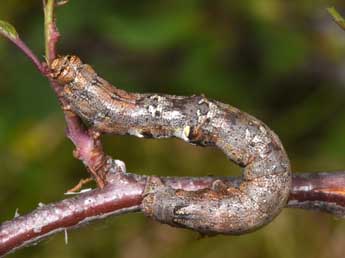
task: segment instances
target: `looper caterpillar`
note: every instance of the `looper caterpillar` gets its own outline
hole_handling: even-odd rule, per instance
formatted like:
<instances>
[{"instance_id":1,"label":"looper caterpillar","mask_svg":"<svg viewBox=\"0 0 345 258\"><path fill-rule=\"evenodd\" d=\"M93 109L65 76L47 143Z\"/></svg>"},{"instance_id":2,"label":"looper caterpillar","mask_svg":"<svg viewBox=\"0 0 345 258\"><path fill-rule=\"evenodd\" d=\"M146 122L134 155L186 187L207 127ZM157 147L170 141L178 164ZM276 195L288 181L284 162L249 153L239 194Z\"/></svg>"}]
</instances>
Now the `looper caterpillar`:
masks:
<instances>
[{"instance_id":1,"label":"looper caterpillar","mask_svg":"<svg viewBox=\"0 0 345 258\"><path fill-rule=\"evenodd\" d=\"M291 185L291 171L288 157L277 135L258 119L229 105L200 96L191 96L187 97L158 94L147 94L129 93L115 87L97 75L91 66L83 63L77 56L67 55L54 60L51 66L52 72L52 78L64 86L62 94L72 111L76 113L91 127L100 132L123 135L127 134L139 137L165 138L170 137L176 137L190 143L202 146L214 146L222 150L228 158L244 168L242 182L236 187L231 187L216 181L211 189L199 191L191 191L175 190L165 185L156 177L149 178L144 195L142 209L145 214L157 220L174 226L189 228L205 234L240 234L254 230L268 223L279 213L286 203Z\"/></svg>"}]
</instances>

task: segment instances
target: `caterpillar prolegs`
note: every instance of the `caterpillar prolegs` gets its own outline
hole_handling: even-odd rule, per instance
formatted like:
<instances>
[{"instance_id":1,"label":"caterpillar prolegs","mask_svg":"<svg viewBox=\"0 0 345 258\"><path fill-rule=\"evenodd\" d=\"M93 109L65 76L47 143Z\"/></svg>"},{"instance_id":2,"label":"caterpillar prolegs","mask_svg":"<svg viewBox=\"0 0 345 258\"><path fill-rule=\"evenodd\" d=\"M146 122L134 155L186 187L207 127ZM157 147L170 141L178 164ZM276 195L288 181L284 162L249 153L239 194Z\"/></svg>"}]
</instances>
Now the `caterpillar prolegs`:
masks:
<instances>
[{"instance_id":1,"label":"caterpillar prolegs","mask_svg":"<svg viewBox=\"0 0 345 258\"><path fill-rule=\"evenodd\" d=\"M148 179L141 208L145 214L159 221L173 226L189 228L205 234L239 234L255 230L271 221L282 209L286 203L291 185L291 171L288 157L277 135L262 122L254 117L231 106L202 96L179 96L159 94L146 94L130 93L115 87L97 75L91 66L83 63L77 56L67 55L54 60L51 66L53 79L57 80L63 87L62 95L72 110L77 114L91 127L101 132L123 135L127 134L139 137L161 138L176 137L190 143L202 146L214 146L222 150L228 158L240 166L244 167L242 179L237 186L228 186L220 181L215 181L211 189L195 191L176 190L164 185L156 176Z\"/></svg>"}]
</instances>

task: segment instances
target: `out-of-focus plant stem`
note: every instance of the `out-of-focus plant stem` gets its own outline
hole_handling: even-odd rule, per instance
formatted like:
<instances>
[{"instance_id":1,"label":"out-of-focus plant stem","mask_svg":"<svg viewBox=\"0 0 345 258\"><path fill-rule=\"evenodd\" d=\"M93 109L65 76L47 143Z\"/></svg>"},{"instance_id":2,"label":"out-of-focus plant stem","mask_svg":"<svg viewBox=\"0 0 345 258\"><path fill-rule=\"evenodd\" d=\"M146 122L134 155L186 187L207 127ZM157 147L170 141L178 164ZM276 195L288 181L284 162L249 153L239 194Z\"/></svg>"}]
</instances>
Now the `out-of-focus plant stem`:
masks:
<instances>
[{"instance_id":1,"label":"out-of-focus plant stem","mask_svg":"<svg viewBox=\"0 0 345 258\"><path fill-rule=\"evenodd\" d=\"M335 22L344 30L345 30L345 20L336 9L335 7L331 7L327 8L327 10L332 17Z\"/></svg>"}]
</instances>

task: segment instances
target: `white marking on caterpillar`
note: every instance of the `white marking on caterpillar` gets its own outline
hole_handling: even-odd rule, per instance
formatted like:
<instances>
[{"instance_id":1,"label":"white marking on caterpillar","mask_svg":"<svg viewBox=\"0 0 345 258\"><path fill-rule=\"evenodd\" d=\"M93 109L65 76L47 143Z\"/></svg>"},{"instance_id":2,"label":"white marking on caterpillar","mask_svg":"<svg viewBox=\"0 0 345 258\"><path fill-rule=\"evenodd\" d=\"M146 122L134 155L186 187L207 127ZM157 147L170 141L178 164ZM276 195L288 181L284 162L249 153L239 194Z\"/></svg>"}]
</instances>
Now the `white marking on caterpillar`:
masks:
<instances>
[{"instance_id":1,"label":"white marking on caterpillar","mask_svg":"<svg viewBox=\"0 0 345 258\"><path fill-rule=\"evenodd\" d=\"M185 126L183 129L179 128L176 129L174 133L174 137L175 135L176 137L181 139L187 142L189 142L189 138L188 137L190 133L190 126Z\"/></svg>"},{"instance_id":2,"label":"white marking on caterpillar","mask_svg":"<svg viewBox=\"0 0 345 258\"><path fill-rule=\"evenodd\" d=\"M143 138L144 137L140 132L138 129L134 128L130 128L128 131L129 134L133 136L135 136L139 138Z\"/></svg>"}]
</instances>

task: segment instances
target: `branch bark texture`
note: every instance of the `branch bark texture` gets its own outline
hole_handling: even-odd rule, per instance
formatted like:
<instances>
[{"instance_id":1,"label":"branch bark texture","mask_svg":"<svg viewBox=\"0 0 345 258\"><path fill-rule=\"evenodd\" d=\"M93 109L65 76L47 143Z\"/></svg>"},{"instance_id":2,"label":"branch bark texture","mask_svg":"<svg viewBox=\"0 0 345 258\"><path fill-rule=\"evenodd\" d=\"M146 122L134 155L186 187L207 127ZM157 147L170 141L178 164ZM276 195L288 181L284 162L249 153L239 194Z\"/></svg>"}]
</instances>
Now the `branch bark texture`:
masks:
<instances>
[{"instance_id":1,"label":"branch bark texture","mask_svg":"<svg viewBox=\"0 0 345 258\"><path fill-rule=\"evenodd\" d=\"M108 174L108 185L102 189L96 189L59 202L38 207L36 210L26 215L20 216L1 224L0 229L0 257L18 249L35 243L47 237L59 232L84 225L92 221L102 219L111 216L140 211L147 177L123 172L123 167L120 161L112 161L110 164L112 172ZM334 172L332 173L314 173L294 174L287 208L311 209L329 213L339 217L345 217L345 172ZM235 187L240 184L240 179L232 177L202 177L198 178L186 177L179 178L171 177L162 177L161 180L165 185L177 190L196 191L210 188L216 180L221 180L224 184Z\"/></svg>"}]
</instances>

